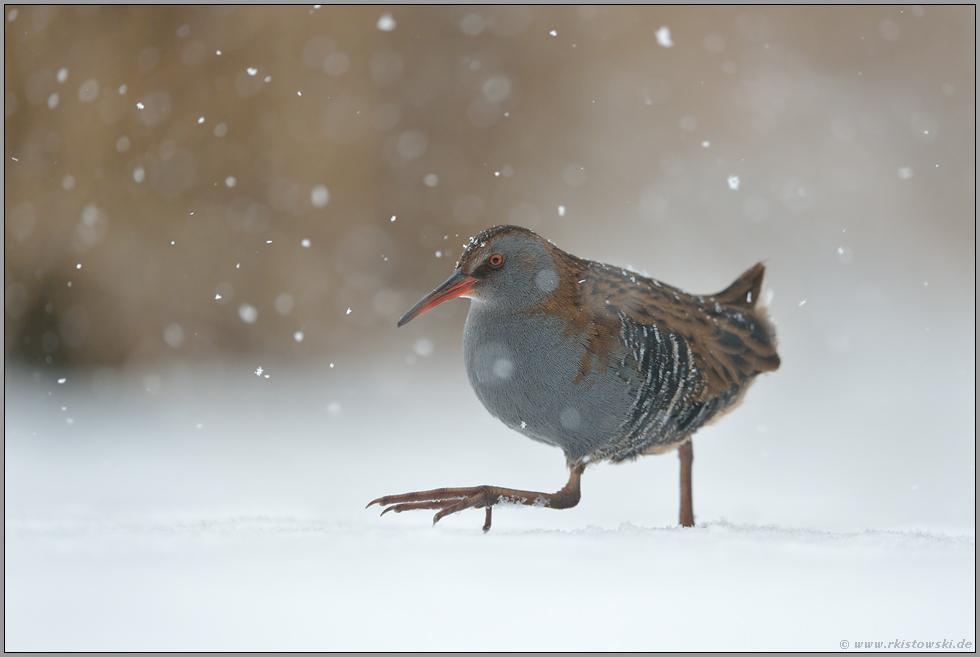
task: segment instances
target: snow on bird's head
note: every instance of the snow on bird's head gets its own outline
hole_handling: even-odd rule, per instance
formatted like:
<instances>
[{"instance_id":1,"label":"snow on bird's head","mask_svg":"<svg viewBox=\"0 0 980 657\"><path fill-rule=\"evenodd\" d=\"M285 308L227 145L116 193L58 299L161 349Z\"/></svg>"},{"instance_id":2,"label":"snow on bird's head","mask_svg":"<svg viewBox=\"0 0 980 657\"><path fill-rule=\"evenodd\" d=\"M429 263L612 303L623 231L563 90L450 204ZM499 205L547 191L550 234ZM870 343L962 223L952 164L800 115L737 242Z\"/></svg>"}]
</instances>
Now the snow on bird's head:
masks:
<instances>
[{"instance_id":1,"label":"snow on bird's head","mask_svg":"<svg viewBox=\"0 0 980 657\"><path fill-rule=\"evenodd\" d=\"M470 259L478 251L501 236L511 234L521 234L538 239L540 239L537 234L530 230L519 226L511 225L499 225L487 229L483 231L476 236L469 239L469 243L464 245L464 249L459 259L456 264L456 268L460 267Z\"/></svg>"}]
</instances>

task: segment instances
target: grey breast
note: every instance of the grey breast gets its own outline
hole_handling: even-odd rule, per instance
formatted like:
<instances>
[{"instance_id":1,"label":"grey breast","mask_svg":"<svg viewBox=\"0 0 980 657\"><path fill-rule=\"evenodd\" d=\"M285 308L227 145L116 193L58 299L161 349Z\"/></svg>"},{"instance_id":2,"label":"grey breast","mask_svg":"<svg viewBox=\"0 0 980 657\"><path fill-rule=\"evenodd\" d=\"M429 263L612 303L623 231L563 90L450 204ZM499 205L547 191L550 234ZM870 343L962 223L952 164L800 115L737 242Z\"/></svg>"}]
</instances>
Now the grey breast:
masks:
<instances>
[{"instance_id":1,"label":"grey breast","mask_svg":"<svg viewBox=\"0 0 980 657\"><path fill-rule=\"evenodd\" d=\"M560 447L569 459L577 461L587 456L603 453L622 439L623 426L633 403L628 385L620 378L594 368L577 383L584 346L567 333L558 318L540 313L506 313L473 299L466 323L463 342L465 366L472 387L488 411L508 426L533 439Z\"/></svg>"}]
</instances>

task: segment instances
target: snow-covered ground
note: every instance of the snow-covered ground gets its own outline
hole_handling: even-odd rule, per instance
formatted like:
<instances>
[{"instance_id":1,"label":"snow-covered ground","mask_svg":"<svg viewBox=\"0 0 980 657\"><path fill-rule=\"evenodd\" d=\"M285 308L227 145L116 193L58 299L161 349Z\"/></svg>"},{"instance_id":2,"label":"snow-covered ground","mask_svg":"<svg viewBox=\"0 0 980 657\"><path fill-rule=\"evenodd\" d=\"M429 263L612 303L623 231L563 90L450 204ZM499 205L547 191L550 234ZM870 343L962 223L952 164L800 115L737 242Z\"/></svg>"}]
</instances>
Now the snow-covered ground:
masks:
<instances>
[{"instance_id":1,"label":"snow-covered ground","mask_svg":"<svg viewBox=\"0 0 980 657\"><path fill-rule=\"evenodd\" d=\"M254 363L212 372L176 368L157 377L70 374L64 383L7 368L5 385L5 649L10 650L676 650L712 649L831 650L865 641L975 641L974 451L968 401L925 400L918 410L896 392L889 407L808 413L789 376L762 378L737 412L696 436L694 473L697 528L677 528L677 458L671 454L617 466L602 464L585 472L581 505L569 510L499 508L490 534L481 534L483 511L465 512L432 527L430 511L384 516L363 506L375 496L441 486L489 484L553 491L565 484L562 454L514 434L487 415L468 388L461 368L433 361L352 376L333 370L299 372L266 365L270 379L253 375ZM932 447L917 443L926 427L934 433Z\"/></svg>"}]
</instances>

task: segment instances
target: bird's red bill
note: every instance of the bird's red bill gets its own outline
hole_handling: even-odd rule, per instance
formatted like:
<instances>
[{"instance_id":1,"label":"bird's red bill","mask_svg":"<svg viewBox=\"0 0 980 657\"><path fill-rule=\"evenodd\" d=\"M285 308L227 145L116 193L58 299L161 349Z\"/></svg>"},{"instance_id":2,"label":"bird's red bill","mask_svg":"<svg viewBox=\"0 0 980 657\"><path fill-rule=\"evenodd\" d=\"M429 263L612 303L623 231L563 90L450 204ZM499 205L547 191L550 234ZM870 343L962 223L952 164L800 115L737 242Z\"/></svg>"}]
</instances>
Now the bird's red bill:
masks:
<instances>
[{"instance_id":1,"label":"bird's red bill","mask_svg":"<svg viewBox=\"0 0 980 657\"><path fill-rule=\"evenodd\" d=\"M446 281L421 300L400 319L397 325L402 326L426 311L444 302L464 295L472 291L477 279L462 273L459 268Z\"/></svg>"}]
</instances>

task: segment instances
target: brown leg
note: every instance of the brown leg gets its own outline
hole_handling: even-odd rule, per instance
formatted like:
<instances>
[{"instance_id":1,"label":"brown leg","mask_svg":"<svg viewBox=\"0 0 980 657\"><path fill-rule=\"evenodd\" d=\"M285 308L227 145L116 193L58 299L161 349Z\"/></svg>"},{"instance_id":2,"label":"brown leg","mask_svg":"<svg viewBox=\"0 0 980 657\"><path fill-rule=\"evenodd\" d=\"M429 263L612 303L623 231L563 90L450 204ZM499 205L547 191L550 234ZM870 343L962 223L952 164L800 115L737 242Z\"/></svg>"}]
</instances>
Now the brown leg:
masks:
<instances>
[{"instance_id":1,"label":"brown leg","mask_svg":"<svg viewBox=\"0 0 980 657\"><path fill-rule=\"evenodd\" d=\"M398 512L420 509L440 509L433 519L433 525L446 516L470 508L486 507L486 517L483 531L489 531L491 523L491 509L493 505L503 502L559 509L575 507L580 499L580 479L586 465L570 466L571 472L569 481L563 489L551 494L489 486L482 486L467 488L448 488L386 496L374 500L367 505L369 507L375 504L386 507L381 515L391 511Z\"/></svg>"},{"instance_id":2,"label":"brown leg","mask_svg":"<svg viewBox=\"0 0 980 657\"><path fill-rule=\"evenodd\" d=\"M692 497L692 475L693 453L692 440L689 439L678 448L678 453L681 465L680 472L680 515L679 522L682 527L690 527L694 526L693 502Z\"/></svg>"}]
</instances>

